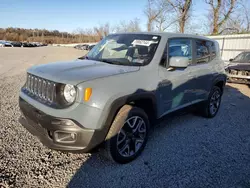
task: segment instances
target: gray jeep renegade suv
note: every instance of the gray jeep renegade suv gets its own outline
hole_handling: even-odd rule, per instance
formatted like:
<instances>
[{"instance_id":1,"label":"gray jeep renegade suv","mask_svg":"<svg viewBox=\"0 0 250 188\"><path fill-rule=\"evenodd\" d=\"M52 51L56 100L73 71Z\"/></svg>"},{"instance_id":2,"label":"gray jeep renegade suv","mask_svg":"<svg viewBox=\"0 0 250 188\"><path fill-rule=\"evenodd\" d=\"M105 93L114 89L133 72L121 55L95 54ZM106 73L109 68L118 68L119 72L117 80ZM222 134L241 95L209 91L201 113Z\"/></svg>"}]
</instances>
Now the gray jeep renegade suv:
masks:
<instances>
[{"instance_id":1,"label":"gray jeep renegade suv","mask_svg":"<svg viewBox=\"0 0 250 188\"><path fill-rule=\"evenodd\" d=\"M150 127L154 121L173 111L195 104L201 113L206 117L211 118L215 116L219 109L222 95L226 80L223 61L220 56L218 43L208 38L191 35L168 33L123 33L119 34L112 34L102 39L84 58L70 62L53 63L35 66L27 70L27 80L20 93L19 105L22 112L20 123L41 140L42 143L52 149L75 152L88 152L104 143L107 156L119 163L126 163L136 158L142 151L146 144Z\"/></svg>"}]
</instances>

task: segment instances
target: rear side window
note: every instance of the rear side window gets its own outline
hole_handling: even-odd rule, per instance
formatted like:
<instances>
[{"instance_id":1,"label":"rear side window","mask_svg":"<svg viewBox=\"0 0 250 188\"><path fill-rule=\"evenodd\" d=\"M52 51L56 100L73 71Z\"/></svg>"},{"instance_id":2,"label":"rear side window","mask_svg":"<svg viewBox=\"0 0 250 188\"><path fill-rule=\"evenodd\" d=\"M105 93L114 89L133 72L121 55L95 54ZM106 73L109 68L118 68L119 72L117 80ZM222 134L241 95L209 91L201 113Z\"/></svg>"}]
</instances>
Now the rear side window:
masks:
<instances>
[{"instance_id":1,"label":"rear side window","mask_svg":"<svg viewBox=\"0 0 250 188\"><path fill-rule=\"evenodd\" d=\"M215 43L211 41L208 41L206 42L209 47L210 57L210 61L214 59L216 56L216 50L217 52L216 48Z\"/></svg>"},{"instance_id":2,"label":"rear side window","mask_svg":"<svg viewBox=\"0 0 250 188\"><path fill-rule=\"evenodd\" d=\"M196 43L196 63L208 63L210 60L209 46L209 42L204 40L197 40Z\"/></svg>"},{"instance_id":3,"label":"rear side window","mask_svg":"<svg viewBox=\"0 0 250 188\"><path fill-rule=\"evenodd\" d=\"M211 57L210 60L213 60L216 56L216 47L214 42L210 42L211 44L210 48L211 52L210 50Z\"/></svg>"},{"instance_id":4,"label":"rear side window","mask_svg":"<svg viewBox=\"0 0 250 188\"><path fill-rule=\"evenodd\" d=\"M207 63L215 58L217 54L217 50L216 45L215 43L211 41L201 40L196 40L196 63Z\"/></svg>"}]
</instances>

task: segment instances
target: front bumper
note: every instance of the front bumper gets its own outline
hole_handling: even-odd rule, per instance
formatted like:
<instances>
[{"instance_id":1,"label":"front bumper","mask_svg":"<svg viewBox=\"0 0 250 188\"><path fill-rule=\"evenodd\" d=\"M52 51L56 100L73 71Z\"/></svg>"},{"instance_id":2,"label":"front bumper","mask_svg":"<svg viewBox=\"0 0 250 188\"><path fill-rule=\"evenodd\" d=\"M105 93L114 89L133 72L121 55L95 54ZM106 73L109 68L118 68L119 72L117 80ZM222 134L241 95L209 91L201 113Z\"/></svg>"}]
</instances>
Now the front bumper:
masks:
<instances>
[{"instance_id":1,"label":"front bumper","mask_svg":"<svg viewBox=\"0 0 250 188\"><path fill-rule=\"evenodd\" d=\"M237 75L227 74L227 82L239 83L244 84L250 84L250 76Z\"/></svg>"},{"instance_id":2,"label":"front bumper","mask_svg":"<svg viewBox=\"0 0 250 188\"><path fill-rule=\"evenodd\" d=\"M19 103L20 109L23 115L19 118L19 122L31 133L37 137L38 137L41 142L46 146L52 149L64 151L79 152L88 152L97 146L104 141L106 135L106 131L89 129L84 128L82 125L75 121L70 119L64 119L55 117L48 115L34 107L21 98L19 98Z\"/></svg>"}]
</instances>

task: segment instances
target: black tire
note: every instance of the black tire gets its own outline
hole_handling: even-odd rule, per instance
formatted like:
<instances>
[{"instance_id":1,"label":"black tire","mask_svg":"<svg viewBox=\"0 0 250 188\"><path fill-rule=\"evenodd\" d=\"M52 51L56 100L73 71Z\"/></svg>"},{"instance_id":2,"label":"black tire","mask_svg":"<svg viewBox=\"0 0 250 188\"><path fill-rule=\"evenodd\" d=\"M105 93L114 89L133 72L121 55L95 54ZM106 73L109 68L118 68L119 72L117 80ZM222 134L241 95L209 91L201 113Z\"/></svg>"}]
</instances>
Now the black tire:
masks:
<instances>
[{"instance_id":1,"label":"black tire","mask_svg":"<svg viewBox=\"0 0 250 188\"><path fill-rule=\"evenodd\" d=\"M147 114L141 109L137 107L134 107L130 105L124 105L119 111L116 116L111 126L106 139L105 146L105 156L114 161L118 163L124 164L129 162L133 160L139 156L143 150L146 144L148 137L149 130L150 126ZM121 150L124 150L123 148L126 148L124 152L125 153L121 154ZM124 143L122 149L119 148L119 144L122 146ZM131 128L131 120L133 123L133 128ZM139 129L144 130L141 134ZM121 142L122 138L123 136L125 140ZM139 144L139 149L135 147ZM129 156L124 156L126 153L127 148L127 155ZM134 134L137 135L132 138ZM136 130L133 129L136 126ZM131 133L135 131L137 133ZM138 125L135 125L137 123L138 121ZM141 141L138 143L139 139ZM134 148L134 155L133 151Z\"/></svg>"},{"instance_id":2,"label":"black tire","mask_svg":"<svg viewBox=\"0 0 250 188\"><path fill-rule=\"evenodd\" d=\"M200 105L200 109L199 107L202 116L207 118L211 118L215 117L219 110L221 102L222 93L221 89L217 86L213 86L212 90L211 91L207 100ZM218 102L217 100L215 105L215 102L214 101L213 107L214 105L214 109L216 105L216 110L215 111L211 110L211 107L210 106L213 100L213 97L217 94L219 95Z\"/></svg>"}]
</instances>

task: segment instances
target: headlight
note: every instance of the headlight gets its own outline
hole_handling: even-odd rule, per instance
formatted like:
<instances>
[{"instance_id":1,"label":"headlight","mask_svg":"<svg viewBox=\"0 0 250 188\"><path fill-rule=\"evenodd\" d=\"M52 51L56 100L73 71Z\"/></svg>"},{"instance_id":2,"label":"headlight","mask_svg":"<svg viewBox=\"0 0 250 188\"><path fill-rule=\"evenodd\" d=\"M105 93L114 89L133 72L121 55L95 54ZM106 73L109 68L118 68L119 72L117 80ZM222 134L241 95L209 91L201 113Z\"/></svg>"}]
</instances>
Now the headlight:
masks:
<instances>
[{"instance_id":1,"label":"headlight","mask_svg":"<svg viewBox=\"0 0 250 188\"><path fill-rule=\"evenodd\" d=\"M64 86L63 93L64 97L67 102L69 103L73 103L75 101L76 95L76 90L74 86L69 84L67 84Z\"/></svg>"}]
</instances>

